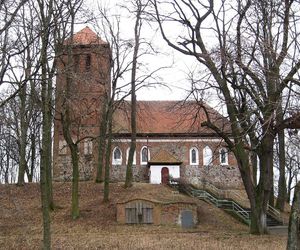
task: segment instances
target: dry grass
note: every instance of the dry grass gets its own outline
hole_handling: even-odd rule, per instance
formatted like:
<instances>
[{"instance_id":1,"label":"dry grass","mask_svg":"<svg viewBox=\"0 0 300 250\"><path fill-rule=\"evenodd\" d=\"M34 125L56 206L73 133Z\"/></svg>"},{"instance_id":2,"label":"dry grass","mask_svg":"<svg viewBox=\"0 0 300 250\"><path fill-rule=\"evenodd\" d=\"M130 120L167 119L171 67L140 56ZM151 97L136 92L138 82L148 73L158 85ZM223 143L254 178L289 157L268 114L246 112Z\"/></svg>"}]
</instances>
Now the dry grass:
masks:
<instances>
[{"instance_id":1,"label":"dry grass","mask_svg":"<svg viewBox=\"0 0 300 250\"><path fill-rule=\"evenodd\" d=\"M107 204L103 204L102 200L103 192L103 185L83 181L80 185L80 205L81 215L78 220L72 221L70 217L71 183L54 183L54 200L59 207L51 214L52 224L52 243L53 249L257 249L285 249L286 237L273 235L261 236L253 236L248 234L248 228L237 222L224 212L203 202L199 201L199 225L194 230L184 230L175 226L137 226L117 225L116 220L116 212L114 203L130 196L144 196L162 197L166 199L171 192L169 188L156 185L135 184L131 190L124 190L121 184L111 184L111 201ZM28 184L23 187L17 187L13 185L0 185L0 249L40 249L42 244L42 231L39 186L35 184Z\"/></svg>"}]
</instances>

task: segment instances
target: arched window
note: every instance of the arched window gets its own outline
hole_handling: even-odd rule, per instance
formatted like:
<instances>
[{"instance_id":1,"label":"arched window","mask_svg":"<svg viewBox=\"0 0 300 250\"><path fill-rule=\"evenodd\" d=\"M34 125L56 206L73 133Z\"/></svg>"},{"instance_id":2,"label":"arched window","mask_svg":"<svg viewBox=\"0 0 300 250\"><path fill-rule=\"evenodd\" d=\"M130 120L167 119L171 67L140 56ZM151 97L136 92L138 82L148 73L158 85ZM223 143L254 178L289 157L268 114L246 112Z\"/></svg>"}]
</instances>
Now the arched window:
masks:
<instances>
[{"instance_id":1,"label":"arched window","mask_svg":"<svg viewBox=\"0 0 300 250\"><path fill-rule=\"evenodd\" d=\"M203 150L203 165L211 165L212 163L212 158L213 156L212 151L207 145Z\"/></svg>"},{"instance_id":2,"label":"arched window","mask_svg":"<svg viewBox=\"0 0 300 250\"><path fill-rule=\"evenodd\" d=\"M227 149L223 148L221 148L219 152L220 160L220 164L223 165L228 165L228 154Z\"/></svg>"},{"instance_id":3,"label":"arched window","mask_svg":"<svg viewBox=\"0 0 300 250\"><path fill-rule=\"evenodd\" d=\"M113 155L112 162L113 165L121 165L122 163L122 154L121 150L117 147L115 147L113 151Z\"/></svg>"},{"instance_id":4,"label":"arched window","mask_svg":"<svg viewBox=\"0 0 300 250\"><path fill-rule=\"evenodd\" d=\"M192 147L190 150L190 165L199 165L199 152L197 148L196 147Z\"/></svg>"},{"instance_id":5,"label":"arched window","mask_svg":"<svg viewBox=\"0 0 300 250\"><path fill-rule=\"evenodd\" d=\"M91 140L87 139L85 140L84 141L84 155L91 155L93 151L93 145Z\"/></svg>"},{"instance_id":6,"label":"arched window","mask_svg":"<svg viewBox=\"0 0 300 250\"><path fill-rule=\"evenodd\" d=\"M91 54L87 54L86 56L85 63L85 67L86 71L90 71L91 67Z\"/></svg>"},{"instance_id":7,"label":"arched window","mask_svg":"<svg viewBox=\"0 0 300 250\"><path fill-rule=\"evenodd\" d=\"M148 160L150 160L150 154L149 150L145 145L143 148L142 146L140 158L141 158L141 165L144 165L148 163Z\"/></svg>"},{"instance_id":8,"label":"arched window","mask_svg":"<svg viewBox=\"0 0 300 250\"><path fill-rule=\"evenodd\" d=\"M127 150L126 155L126 165L128 162L129 156L130 146ZM136 165L136 152L135 150L133 157L133 165Z\"/></svg>"}]
</instances>

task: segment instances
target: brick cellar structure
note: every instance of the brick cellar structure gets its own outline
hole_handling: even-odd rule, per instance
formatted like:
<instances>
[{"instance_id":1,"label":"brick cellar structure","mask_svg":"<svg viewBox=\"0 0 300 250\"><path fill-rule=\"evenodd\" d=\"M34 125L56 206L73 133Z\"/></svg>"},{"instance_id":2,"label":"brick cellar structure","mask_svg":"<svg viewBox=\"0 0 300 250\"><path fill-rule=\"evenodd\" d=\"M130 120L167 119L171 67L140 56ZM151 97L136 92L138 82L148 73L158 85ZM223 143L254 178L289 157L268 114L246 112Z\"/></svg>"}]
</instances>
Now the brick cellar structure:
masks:
<instances>
[{"instance_id":1,"label":"brick cellar structure","mask_svg":"<svg viewBox=\"0 0 300 250\"><path fill-rule=\"evenodd\" d=\"M192 199L188 200L187 197L183 197L181 201L177 200L172 197L172 200L168 201L155 200L138 198L134 199L130 199L116 204L117 210L117 222L123 224L143 224L166 225L177 225L182 226L184 220L184 216L187 212L191 214L192 221L191 225L196 225L198 221L197 214L197 204Z\"/></svg>"},{"instance_id":2,"label":"brick cellar structure","mask_svg":"<svg viewBox=\"0 0 300 250\"><path fill-rule=\"evenodd\" d=\"M190 101L169 101L137 101L137 137L136 152L134 157L133 168L134 181L158 184L166 182L169 176L176 178L181 178L190 183L209 182L222 189L231 188L240 188L242 184L235 157L227 149L220 137L206 127L202 127L201 123L205 121L208 113L211 120L225 131L229 131L228 120L206 104L203 104L207 113L200 109L196 102ZM80 177L85 180L94 179L96 174L98 151L98 140L100 132L101 109L104 93L110 93L111 50L108 43L104 42L91 30L87 27L74 35L71 40L67 40L65 46L71 46L73 62L72 69L72 88L68 99L72 107L72 132L73 140L79 140ZM61 107L66 85L66 79L65 75L67 55L62 55L58 65L58 75L56 85L56 112L54 128L53 173L55 180L70 180L72 171L71 155L63 136L60 118ZM130 102L124 101L113 114L113 141L110 173L111 181L124 181L129 150L131 132L130 127ZM153 210L156 204L150 202Z\"/></svg>"}]
</instances>

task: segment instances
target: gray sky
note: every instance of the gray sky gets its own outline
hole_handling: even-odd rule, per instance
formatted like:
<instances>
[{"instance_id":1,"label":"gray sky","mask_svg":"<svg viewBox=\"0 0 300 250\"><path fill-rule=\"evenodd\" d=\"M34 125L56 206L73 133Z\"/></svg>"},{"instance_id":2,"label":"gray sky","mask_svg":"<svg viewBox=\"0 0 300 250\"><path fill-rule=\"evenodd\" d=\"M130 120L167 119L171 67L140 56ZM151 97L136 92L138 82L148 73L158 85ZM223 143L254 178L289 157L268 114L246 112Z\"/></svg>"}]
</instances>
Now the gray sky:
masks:
<instances>
[{"instance_id":1,"label":"gray sky","mask_svg":"<svg viewBox=\"0 0 300 250\"><path fill-rule=\"evenodd\" d=\"M137 94L137 100L179 100L185 98L190 87L190 85L187 79L187 75L190 69L195 68L193 64L194 59L191 57L184 56L168 47L165 41L161 37L160 32L156 30L155 24L152 24L152 27L145 23L142 28L142 37L148 41L152 41L153 45L161 54L150 56L145 56L141 58L142 62L147 64L150 69L150 72L160 67L165 67L172 66L168 68L160 70L157 74L158 78L158 82L162 82L167 85L165 87L156 85L148 88L140 89ZM92 7L97 14L97 4L100 3L105 6L109 6L111 13L120 13L123 17L121 24L121 31L126 39L132 39L134 30L134 22L133 18L126 18L128 12L119 9L118 4L124 4L124 1L118 0L102 1L98 0L98 2L92 1L89 7ZM78 31L86 26L85 24L76 26L76 31ZM87 24L92 30L97 31L97 28L91 24ZM128 81L128 77L124 80Z\"/></svg>"}]
</instances>

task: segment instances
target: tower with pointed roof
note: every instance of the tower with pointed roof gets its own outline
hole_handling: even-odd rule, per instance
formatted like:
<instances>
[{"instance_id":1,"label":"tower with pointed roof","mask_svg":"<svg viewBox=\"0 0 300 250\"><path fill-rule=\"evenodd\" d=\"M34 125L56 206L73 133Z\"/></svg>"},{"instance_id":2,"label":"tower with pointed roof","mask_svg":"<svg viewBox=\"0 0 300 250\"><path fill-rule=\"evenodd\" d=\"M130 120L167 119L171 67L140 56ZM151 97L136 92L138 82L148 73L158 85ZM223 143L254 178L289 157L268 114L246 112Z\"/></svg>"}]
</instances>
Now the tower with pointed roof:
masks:
<instances>
[{"instance_id":1,"label":"tower with pointed roof","mask_svg":"<svg viewBox=\"0 0 300 250\"><path fill-rule=\"evenodd\" d=\"M102 105L103 107L104 94L109 95L110 89L110 81L111 51L108 43L104 41L94 32L88 27L85 28L66 40L65 40L62 52L58 55L57 66L57 71L55 108L54 131L53 158L53 173L54 179L66 179L70 178L72 171L71 159L69 149L64 139L62 129L61 118L63 102L68 101L71 107L72 138L73 142L80 141L79 145L80 155L80 177L84 179L91 179L96 165L96 138L99 134L100 116ZM67 78L70 80L71 86L67 94L66 89Z\"/></svg>"}]
</instances>

